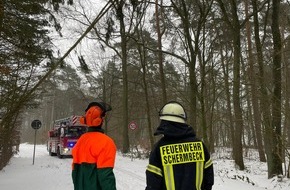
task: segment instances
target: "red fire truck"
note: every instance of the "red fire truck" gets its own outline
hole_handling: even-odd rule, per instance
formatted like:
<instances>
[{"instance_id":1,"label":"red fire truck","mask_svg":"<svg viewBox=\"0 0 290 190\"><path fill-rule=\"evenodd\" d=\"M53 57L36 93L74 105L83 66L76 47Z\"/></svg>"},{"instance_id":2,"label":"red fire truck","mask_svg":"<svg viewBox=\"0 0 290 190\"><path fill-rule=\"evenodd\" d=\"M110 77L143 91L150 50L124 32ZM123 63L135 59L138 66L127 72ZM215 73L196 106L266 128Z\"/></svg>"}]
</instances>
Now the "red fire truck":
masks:
<instances>
[{"instance_id":1,"label":"red fire truck","mask_svg":"<svg viewBox=\"0 0 290 190\"><path fill-rule=\"evenodd\" d=\"M59 158L63 158L63 156L71 156L72 154L72 149L81 135L86 132L86 125L81 124L79 121L80 116L72 116L67 118L61 119L54 121L53 128L48 133L47 151L48 150L50 156L56 156L56 154Z\"/></svg>"}]
</instances>

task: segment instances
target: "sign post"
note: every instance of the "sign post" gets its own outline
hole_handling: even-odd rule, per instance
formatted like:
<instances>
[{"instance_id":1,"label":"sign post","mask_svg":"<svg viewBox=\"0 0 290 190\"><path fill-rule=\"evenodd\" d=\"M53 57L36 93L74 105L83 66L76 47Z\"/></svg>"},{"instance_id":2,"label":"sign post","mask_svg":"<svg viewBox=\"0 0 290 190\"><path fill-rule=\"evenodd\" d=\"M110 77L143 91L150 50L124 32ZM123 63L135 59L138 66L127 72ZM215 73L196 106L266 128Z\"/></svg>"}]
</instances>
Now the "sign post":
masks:
<instances>
[{"instance_id":1,"label":"sign post","mask_svg":"<svg viewBox=\"0 0 290 190\"><path fill-rule=\"evenodd\" d=\"M138 127L136 122L132 121L128 124L128 128L132 130L133 131L135 131ZM133 151L134 153L134 149L132 145L131 156L131 160L133 160L134 155ZM133 137L132 138L134 142L135 140L135 133L133 133Z\"/></svg>"},{"instance_id":2,"label":"sign post","mask_svg":"<svg viewBox=\"0 0 290 190\"><path fill-rule=\"evenodd\" d=\"M35 129L34 141L34 145L33 160L33 164L34 166L35 154L36 140L36 136L37 128L38 130L41 126L42 125L40 120L33 120L31 124L31 126L34 130Z\"/></svg>"}]
</instances>

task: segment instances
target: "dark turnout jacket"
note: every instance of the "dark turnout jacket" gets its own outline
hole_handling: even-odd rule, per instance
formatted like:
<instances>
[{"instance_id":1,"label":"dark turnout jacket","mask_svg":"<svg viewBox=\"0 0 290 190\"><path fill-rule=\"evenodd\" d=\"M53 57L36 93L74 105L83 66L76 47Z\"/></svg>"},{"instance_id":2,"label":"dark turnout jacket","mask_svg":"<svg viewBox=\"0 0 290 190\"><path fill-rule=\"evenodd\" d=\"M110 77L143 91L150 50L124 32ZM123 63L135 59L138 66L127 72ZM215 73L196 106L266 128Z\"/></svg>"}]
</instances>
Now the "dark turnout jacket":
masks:
<instances>
[{"instance_id":1,"label":"dark turnout jacket","mask_svg":"<svg viewBox=\"0 0 290 190\"><path fill-rule=\"evenodd\" d=\"M150 155L149 162L146 172L146 184L147 182L146 190L211 190L214 183L214 176L212 160L211 160L209 152L203 142L197 139L192 127L185 124L161 120L160 126L157 129L155 135L163 134L164 135L156 144Z\"/></svg>"}]
</instances>

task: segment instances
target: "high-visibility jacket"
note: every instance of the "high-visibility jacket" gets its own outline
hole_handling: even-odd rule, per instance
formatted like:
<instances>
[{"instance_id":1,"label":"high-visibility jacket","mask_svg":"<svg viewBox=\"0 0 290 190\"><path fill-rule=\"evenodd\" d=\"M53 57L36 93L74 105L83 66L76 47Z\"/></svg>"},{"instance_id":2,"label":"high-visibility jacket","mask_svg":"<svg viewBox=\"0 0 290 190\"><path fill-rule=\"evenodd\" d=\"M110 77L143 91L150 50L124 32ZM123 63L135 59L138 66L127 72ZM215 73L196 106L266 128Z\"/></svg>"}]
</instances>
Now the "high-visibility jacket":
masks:
<instances>
[{"instance_id":1,"label":"high-visibility jacket","mask_svg":"<svg viewBox=\"0 0 290 190\"><path fill-rule=\"evenodd\" d=\"M162 134L164 135L155 145L150 155L149 162L146 171L146 184L147 182L146 190L211 190L214 183L214 177L212 159L211 161L210 155L204 143L196 138L192 128L185 124L165 121L161 121L160 125L157 129L157 134Z\"/></svg>"},{"instance_id":2,"label":"high-visibility jacket","mask_svg":"<svg viewBox=\"0 0 290 190\"><path fill-rule=\"evenodd\" d=\"M74 190L116 190L116 182L113 170L115 162L116 152L116 147L112 139L103 133L102 129L99 127L89 127L88 132L82 135L78 140L72 151L73 158L72 169L72 177L74 185Z\"/></svg>"}]
</instances>

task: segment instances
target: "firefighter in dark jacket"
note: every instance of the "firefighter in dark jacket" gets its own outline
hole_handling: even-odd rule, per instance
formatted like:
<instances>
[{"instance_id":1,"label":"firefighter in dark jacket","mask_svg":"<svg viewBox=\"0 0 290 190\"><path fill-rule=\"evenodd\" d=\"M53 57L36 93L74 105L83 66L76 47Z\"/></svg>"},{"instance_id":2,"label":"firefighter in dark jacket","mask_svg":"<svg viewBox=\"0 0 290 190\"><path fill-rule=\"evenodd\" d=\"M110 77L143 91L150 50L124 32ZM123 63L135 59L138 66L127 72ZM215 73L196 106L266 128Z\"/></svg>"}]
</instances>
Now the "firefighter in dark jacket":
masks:
<instances>
[{"instance_id":1,"label":"firefighter in dark jacket","mask_svg":"<svg viewBox=\"0 0 290 190\"><path fill-rule=\"evenodd\" d=\"M212 160L211 160L209 152L203 142L197 139L192 127L186 124L186 114L184 108L179 102L171 101L164 105L159 114L161 122L154 135L164 135L156 144L150 155L149 162L146 171L146 190L211 190L214 183L214 176Z\"/></svg>"},{"instance_id":2,"label":"firefighter in dark jacket","mask_svg":"<svg viewBox=\"0 0 290 190\"><path fill-rule=\"evenodd\" d=\"M86 124L88 128L87 132L80 137L77 142L73 149L72 153L73 157L72 170L72 177L74 186L74 190L116 190L116 182L113 170L115 162L116 152L116 148L115 144L111 138L104 134L104 130L101 128L106 112L111 110L111 107L107 104L100 102L93 102L88 105L86 110L86 114L80 120L81 123Z\"/></svg>"}]
</instances>

